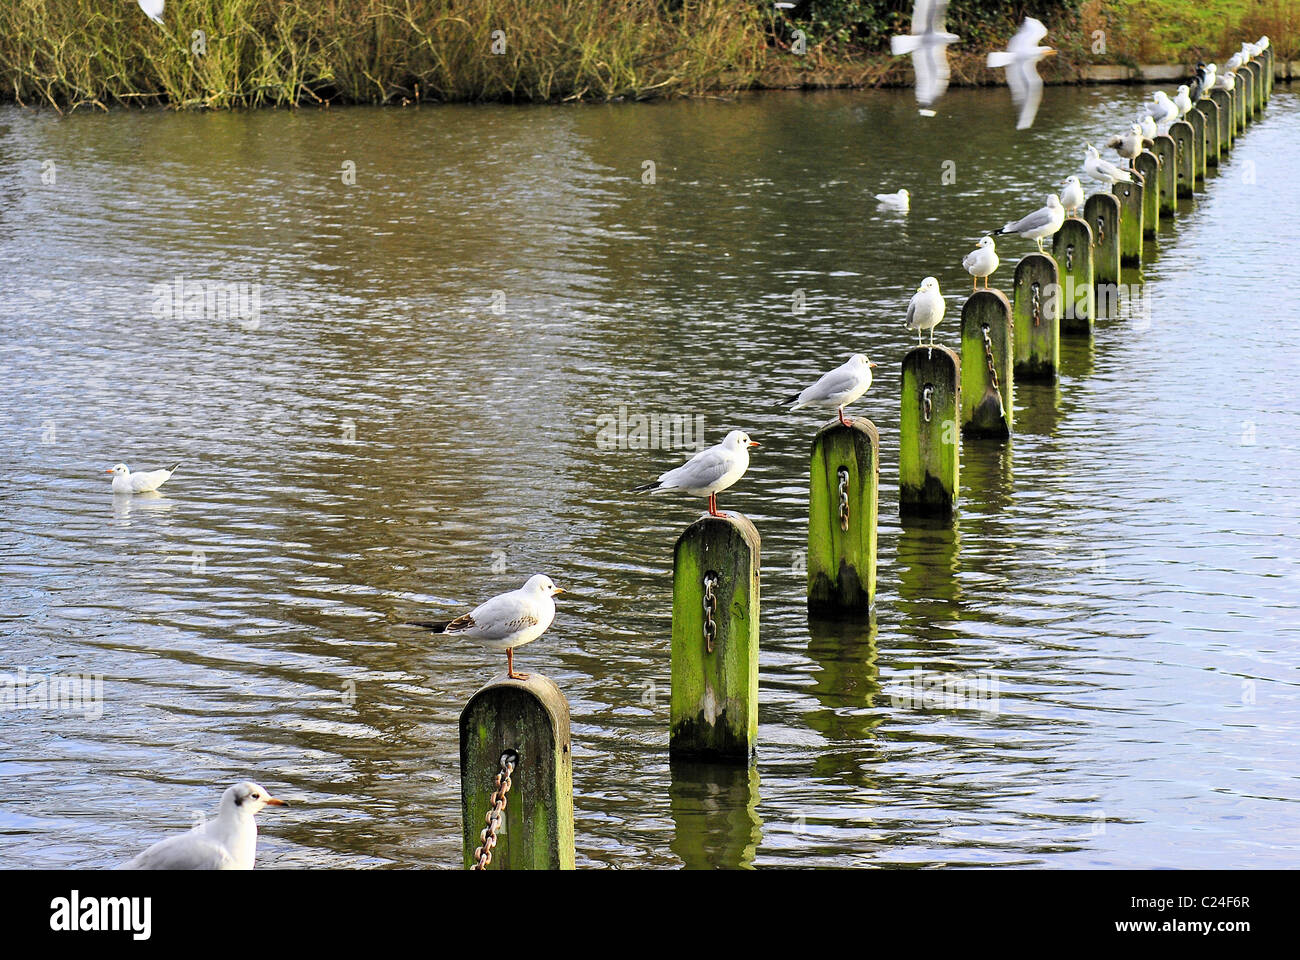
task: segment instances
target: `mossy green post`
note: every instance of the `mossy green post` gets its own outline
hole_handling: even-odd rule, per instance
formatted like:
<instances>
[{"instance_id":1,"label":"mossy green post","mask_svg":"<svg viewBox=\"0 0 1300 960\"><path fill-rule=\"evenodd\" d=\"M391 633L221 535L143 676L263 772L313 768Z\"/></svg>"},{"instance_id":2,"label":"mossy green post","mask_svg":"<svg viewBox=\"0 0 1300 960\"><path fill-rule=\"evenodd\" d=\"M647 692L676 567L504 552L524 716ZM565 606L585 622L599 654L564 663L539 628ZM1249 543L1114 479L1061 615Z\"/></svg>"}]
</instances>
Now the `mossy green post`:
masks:
<instances>
[{"instance_id":1,"label":"mossy green post","mask_svg":"<svg viewBox=\"0 0 1300 960\"><path fill-rule=\"evenodd\" d=\"M1194 130L1190 123L1180 120L1173 123L1170 128L1170 135L1174 140L1176 148L1177 197L1192 197L1195 184L1196 157L1194 143Z\"/></svg>"},{"instance_id":2,"label":"mossy green post","mask_svg":"<svg viewBox=\"0 0 1300 960\"><path fill-rule=\"evenodd\" d=\"M1274 50L1271 42L1264 54L1265 68L1265 83L1264 94L1266 102L1271 97L1275 78L1275 61Z\"/></svg>"},{"instance_id":3,"label":"mossy green post","mask_svg":"<svg viewBox=\"0 0 1300 960\"><path fill-rule=\"evenodd\" d=\"M1239 111L1240 122L1239 127L1243 129L1254 119L1255 76L1250 70L1247 65L1243 65L1236 73L1238 86L1244 86L1244 90Z\"/></svg>"},{"instance_id":4,"label":"mossy green post","mask_svg":"<svg viewBox=\"0 0 1300 960\"><path fill-rule=\"evenodd\" d=\"M471 867L484 828L503 752L511 749L518 754L502 822L488 870L570 869L574 867L573 801L569 706L559 688L545 676L533 673L525 680L497 677L474 694L460 715L460 761L464 867Z\"/></svg>"},{"instance_id":5,"label":"mossy green post","mask_svg":"<svg viewBox=\"0 0 1300 960\"><path fill-rule=\"evenodd\" d=\"M811 450L807 577L808 607L815 614L868 613L874 601L876 585L879 469L879 433L874 423L863 418L853 418L853 427L844 426L837 418L817 433ZM841 516L841 470L844 475L845 517Z\"/></svg>"},{"instance_id":6,"label":"mossy green post","mask_svg":"<svg viewBox=\"0 0 1300 960\"><path fill-rule=\"evenodd\" d=\"M1216 106L1216 110L1219 147L1219 160L1222 161L1232 146L1234 121L1232 107L1232 92L1222 88L1216 88L1211 91L1210 98Z\"/></svg>"},{"instance_id":7,"label":"mossy green post","mask_svg":"<svg viewBox=\"0 0 1300 960\"><path fill-rule=\"evenodd\" d=\"M1218 168L1222 155L1221 134L1218 104L1211 98L1203 98L1197 102L1195 110L1203 116L1206 141L1206 151L1205 162L1207 168Z\"/></svg>"},{"instance_id":8,"label":"mossy green post","mask_svg":"<svg viewBox=\"0 0 1300 960\"><path fill-rule=\"evenodd\" d=\"M960 359L954 351L943 345L913 347L905 356L902 365L901 414L899 430L899 509L902 516L951 517L957 504L959 476ZM928 416L926 400L929 393Z\"/></svg>"},{"instance_id":9,"label":"mossy green post","mask_svg":"<svg viewBox=\"0 0 1300 960\"><path fill-rule=\"evenodd\" d=\"M677 759L748 762L756 748L758 723L758 690L760 537L751 521L733 511L724 517L703 516L684 531L675 545L671 654L670 756ZM715 633L710 651L705 624L706 576L713 581Z\"/></svg>"},{"instance_id":10,"label":"mossy green post","mask_svg":"<svg viewBox=\"0 0 1300 960\"><path fill-rule=\"evenodd\" d=\"M1121 264L1140 265L1142 256L1144 197L1144 186L1138 183L1116 182L1112 188L1112 194L1119 199L1119 243Z\"/></svg>"},{"instance_id":11,"label":"mossy green post","mask_svg":"<svg viewBox=\"0 0 1300 960\"><path fill-rule=\"evenodd\" d=\"M1172 138L1166 134L1155 136L1153 150L1159 161L1159 205L1161 216L1175 217L1177 210L1177 171L1176 146Z\"/></svg>"},{"instance_id":12,"label":"mossy green post","mask_svg":"<svg viewBox=\"0 0 1300 960\"><path fill-rule=\"evenodd\" d=\"M1014 278L1013 312L1014 375L1018 381L1054 382L1059 368L1059 321L1061 292L1059 271L1056 261L1046 254L1030 253L1020 260L1016 267Z\"/></svg>"},{"instance_id":13,"label":"mossy green post","mask_svg":"<svg viewBox=\"0 0 1300 960\"><path fill-rule=\"evenodd\" d=\"M1193 184L1194 189L1199 190L1203 189L1206 172L1207 158L1207 140L1205 116L1194 107L1186 115L1184 122L1188 123L1192 129L1191 137L1194 179Z\"/></svg>"},{"instance_id":14,"label":"mossy green post","mask_svg":"<svg viewBox=\"0 0 1300 960\"><path fill-rule=\"evenodd\" d=\"M1088 197L1085 206L1085 218L1093 233L1094 239L1093 252L1095 299L1095 313L1096 317L1111 316L1116 312L1116 303L1121 265L1120 234L1120 199L1110 193L1097 193Z\"/></svg>"},{"instance_id":15,"label":"mossy green post","mask_svg":"<svg viewBox=\"0 0 1300 960\"><path fill-rule=\"evenodd\" d=\"M1012 356L1012 310L1010 302L1001 291L991 289L975 291L963 305L961 317L961 428L965 435L975 437L1008 438L1012 433L1014 380ZM990 356L994 374L990 373Z\"/></svg>"},{"instance_id":16,"label":"mossy green post","mask_svg":"<svg viewBox=\"0 0 1300 960\"><path fill-rule=\"evenodd\" d=\"M1144 237L1154 237L1159 227L1160 215L1160 171L1158 158L1149 151L1142 151L1134 161L1134 165L1143 182L1142 228Z\"/></svg>"},{"instance_id":17,"label":"mossy green post","mask_svg":"<svg viewBox=\"0 0 1300 960\"><path fill-rule=\"evenodd\" d=\"M1251 105L1251 116L1255 117L1262 112L1264 105L1264 73L1262 64L1256 59L1249 62L1247 66L1251 73L1252 78L1251 89L1252 98Z\"/></svg>"},{"instance_id":18,"label":"mossy green post","mask_svg":"<svg viewBox=\"0 0 1300 960\"><path fill-rule=\"evenodd\" d=\"M1062 277L1059 329L1062 334L1092 335L1096 315L1093 234L1088 222L1081 218L1066 218L1053 240L1053 255Z\"/></svg>"}]
</instances>

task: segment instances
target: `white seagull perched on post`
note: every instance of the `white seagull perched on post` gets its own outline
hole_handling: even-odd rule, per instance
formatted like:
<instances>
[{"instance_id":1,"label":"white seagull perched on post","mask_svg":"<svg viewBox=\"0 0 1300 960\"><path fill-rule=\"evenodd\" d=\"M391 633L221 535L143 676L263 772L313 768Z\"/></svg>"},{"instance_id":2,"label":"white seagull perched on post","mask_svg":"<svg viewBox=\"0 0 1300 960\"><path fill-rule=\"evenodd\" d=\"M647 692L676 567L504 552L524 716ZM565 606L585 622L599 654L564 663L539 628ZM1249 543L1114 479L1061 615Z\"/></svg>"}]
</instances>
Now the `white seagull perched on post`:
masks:
<instances>
[{"instance_id":1,"label":"white seagull perched on post","mask_svg":"<svg viewBox=\"0 0 1300 960\"><path fill-rule=\"evenodd\" d=\"M513 668L513 649L536 640L548 629L554 618L556 610L553 597L566 591L558 586L546 575L536 574L527 581L522 588L495 596L481 604L472 611L448 621L408 621L407 625L423 627L439 634L461 636L476 640L493 650L505 650L507 657L507 675L510 679L525 680L529 675L516 673Z\"/></svg>"},{"instance_id":2,"label":"white seagull perched on post","mask_svg":"<svg viewBox=\"0 0 1300 960\"><path fill-rule=\"evenodd\" d=\"M1141 133L1145 138L1153 140L1159 133L1156 122L1149 112L1140 117L1138 123Z\"/></svg>"},{"instance_id":3,"label":"white seagull perched on post","mask_svg":"<svg viewBox=\"0 0 1300 960\"><path fill-rule=\"evenodd\" d=\"M880 206L896 210L903 213L908 212L910 207L910 193L905 189L901 189L894 193L876 194L874 195Z\"/></svg>"},{"instance_id":4,"label":"white seagull perched on post","mask_svg":"<svg viewBox=\"0 0 1300 960\"><path fill-rule=\"evenodd\" d=\"M1086 144L1086 154L1083 169L1090 179L1106 184L1109 189L1116 182L1135 182L1130 172L1111 163L1101 158L1098 150L1090 144Z\"/></svg>"},{"instance_id":5,"label":"white seagull perched on post","mask_svg":"<svg viewBox=\"0 0 1300 960\"><path fill-rule=\"evenodd\" d=\"M114 475L112 487L114 494L131 494L155 491L171 477L179 466L179 462L169 469L162 469L141 473L132 474L127 465L122 462L105 471Z\"/></svg>"},{"instance_id":6,"label":"white seagull perched on post","mask_svg":"<svg viewBox=\"0 0 1300 960\"><path fill-rule=\"evenodd\" d=\"M1062 184L1065 188L1060 195L1060 202L1069 215L1073 215L1085 203L1085 192L1079 179L1075 174L1063 179Z\"/></svg>"},{"instance_id":7,"label":"white seagull perched on post","mask_svg":"<svg viewBox=\"0 0 1300 960\"><path fill-rule=\"evenodd\" d=\"M1113 149L1122 157L1129 161L1130 171L1133 167L1136 157L1142 153L1144 149L1153 145L1153 141L1143 136L1141 125L1135 122L1130 125L1129 133L1114 136L1106 144L1107 148Z\"/></svg>"},{"instance_id":8,"label":"white seagull perched on post","mask_svg":"<svg viewBox=\"0 0 1300 960\"><path fill-rule=\"evenodd\" d=\"M1169 127L1180 115L1178 107L1163 90L1155 92L1152 107L1152 116L1161 132L1167 132Z\"/></svg>"},{"instance_id":9,"label":"white seagull perched on post","mask_svg":"<svg viewBox=\"0 0 1300 960\"><path fill-rule=\"evenodd\" d=\"M934 329L942 320L946 307L937 279L931 276L924 279L910 300L906 314L905 328L918 331L918 346L922 343L921 332L928 330L930 334L930 346L933 346Z\"/></svg>"},{"instance_id":10,"label":"white seagull perched on post","mask_svg":"<svg viewBox=\"0 0 1300 960\"><path fill-rule=\"evenodd\" d=\"M1046 26L1036 18L1027 17L1018 31L1009 42L1006 52L989 52L987 59L988 68L1005 68L1007 80L1014 103L1020 108L1017 129L1026 129L1032 125L1041 100L1043 83L1036 70L1036 63L1044 57L1054 55L1056 51L1052 48L1038 45L1048 33Z\"/></svg>"},{"instance_id":11,"label":"white seagull perched on post","mask_svg":"<svg viewBox=\"0 0 1300 960\"><path fill-rule=\"evenodd\" d=\"M891 51L894 56L911 54L916 80L915 96L921 107L920 114L933 117L934 111L928 108L947 90L950 74L945 47L961 39L945 30L948 0L914 0L911 34L891 37Z\"/></svg>"},{"instance_id":12,"label":"white seagull perched on post","mask_svg":"<svg viewBox=\"0 0 1300 960\"><path fill-rule=\"evenodd\" d=\"M160 25L164 24L162 17L164 9L165 0L137 0L138 4L144 13L151 19Z\"/></svg>"},{"instance_id":13,"label":"white seagull perched on post","mask_svg":"<svg viewBox=\"0 0 1300 960\"><path fill-rule=\"evenodd\" d=\"M680 491L692 496L707 496L709 516L725 517L717 508L716 495L734 485L749 468L749 448L761 446L741 430L733 430L719 443L698 452L683 465L663 473L655 481L633 488L633 492L649 492Z\"/></svg>"},{"instance_id":14,"label":"white seagull perched on post","mask_svg":"<svg viewBox=\"0 0 1300 960\"><path fill-rule=\"evenodd\" d=\"M1235 90L1235 70L1225 66L1225 70L1217 75L1216 84L1216 88L1231 91Z\"/></svg>"},{"instance_id":15,"label":"white seagull perched on post","mask_svg":"<svg viewBox=\"0 0 1300 960\"><path fill-rule=\"evenodd\" d=\"M843 408L862 396L871 385L873 378L871 370L877 366L862 354L855 354L845 363L823 375L818 381L798 394L778 402L778 405L792 404L790 410L798 410L807 406L836 407L840 424L851 427L854 423L844 417Z\"/></svg>"},{"instance_id":16,"label":"white seagull perched on post","mask_svg":"<svg viewBox=\"0 0 1300 960\"><path fill-rule=\"evenodd\" d=\"M1023 238L1035 240L1040 253L1044 252L1043 239L1054 235L1062 226L1065 216L1065 211L1058 196L1050 193L1046 199L1046 205L1015 222L1009 222L992 233L995 235L1009 233L1017 234Z\"/></svg>"},{"instance_id":17,"label":"white seagull perched on post","mask_svg":"<svg viewBox=\"0 0 1300 960\"><path fill-rule=\"evenodd\" d=\"M1186 115L1194 107L1190 95L1190 89L1188 85L1184 84L1178 87L1173 102L1178 110L1180 118Z\"/></svg>"},{"instance_id":18,"label":"white seagull perched on post","mask_svg":"<svg viewBox=\"0 0 1300 960\"><path fill-rule=\"evenodd\" d=\"M991 236L987 235L978 240L976 249L966 255L962 261L962 265L972 277L972 289L974 293L979 278L984 278L984 287L988 290L988 277L998 269L1000 261L995 248L995 242Z\"/></svg>"},{"instance_id":19,"label":"white seagull perched on post","mask_svg":"<svg viewBox=\"0 0 1300 960\"><path fill-rule=\"evenodd\" d=\"M285 801L276 798L255 782L245 781L227 788L223 793L217 817L193 828L190 832L161 840L118 868L129 870L250 870L254 868L257 838L256 814L267 806L286 806Z\"/></svg>"}]
</instances>

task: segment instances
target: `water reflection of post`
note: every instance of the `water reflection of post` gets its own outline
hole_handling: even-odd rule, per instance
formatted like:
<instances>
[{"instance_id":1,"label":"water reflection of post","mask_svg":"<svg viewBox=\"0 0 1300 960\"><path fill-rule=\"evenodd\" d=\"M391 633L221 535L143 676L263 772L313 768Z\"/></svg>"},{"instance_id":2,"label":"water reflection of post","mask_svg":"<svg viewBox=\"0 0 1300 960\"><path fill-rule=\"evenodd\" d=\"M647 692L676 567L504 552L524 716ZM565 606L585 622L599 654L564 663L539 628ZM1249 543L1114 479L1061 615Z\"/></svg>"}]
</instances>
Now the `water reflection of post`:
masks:
<instances>
[{"instance_id":1,"label":"water reflection of post","mask_svg":"<svg viewBox=\"0 0 1300 960\"><path fill-rule=\"evenodd\" d=\"M756 764L742 766L675 760L670 763L670 814L674 823L674 832L670 847L688 869L734 869L751 867L761 836L762 823L757 812L759 797L759 777Z\"/></svg>"},{"instance_id":2,"label":"water reflection of post","mask_svg":"<svg viewBox=\"0 0 1300 960\"><path fill-rule=\"evenodd\" d=\"M960 543L959 523L925 522L914 520L901 528L897 544L895 561L898 577L899 606L912 635L920 641L932 638L927 636L934 622L959 619L961 615L961 590L958 578Z\"/></svg>"},{"instance_id":3,"label":"water reflection of post","mask_svg":"<svg viewBox=\"0 0 1300 960\"><path fill-rule=\"evenodd\" d=\"M884 717L868 713L879 690L876 641L877 628L874 618L865 622L856 622L810 619L807 655L818 668L810 692L824 708L812 711L803 716L808 726L832 742L857 742L868 738ZM857 754L845 770L825 771L819 768L817 774L858 776L861 766ZM831 758L839 755L839 751L822 751L822 756Z\"/></svg>"},{"instance_id":4,"label":"water reflection of post","mask_svg":"<svg viewBox=\"0 0 1300 960\"><path fill-rule=\"evenodd\" d=\"M1047 436L1054 436L1060 422L1060 391L1058 383L1026 383L1017 385L1018 398L1025 405L1017 411L1018 433L1023 434L1029 433ZM1091 350L1092 339L1085 341L1071 338L1070 344L1085 344Z\"/></svg>"},{"instance_id":5,"label":"water reflection of post","mask_svg":"<svg viewBox=\"0 0 1300 960\"><path fill-rule=\"evenodd\" d=\"M1095 339L1090 337L1071 337L1062 339L1061 348L1061 372L1063 377L1070 379L1091 377L1095 368Z\"/></svg>"},{"instance_id":6,"label":"water reflection of post","mask_svg":"<svg viewBox=\"0 0 1300 960\"><path fill-rule=\"evenodd\" d=\"M976 513L990 512L997 513L1009 505L1014 487L1012 459L1013 443L972 439L964 442L963 446L966 489L963 493L971 505L977 508ZM1077 342L1092 344L1091 338ZM1063 340L1063 345L1072 342Z\"/></svg>"}]
</instances>

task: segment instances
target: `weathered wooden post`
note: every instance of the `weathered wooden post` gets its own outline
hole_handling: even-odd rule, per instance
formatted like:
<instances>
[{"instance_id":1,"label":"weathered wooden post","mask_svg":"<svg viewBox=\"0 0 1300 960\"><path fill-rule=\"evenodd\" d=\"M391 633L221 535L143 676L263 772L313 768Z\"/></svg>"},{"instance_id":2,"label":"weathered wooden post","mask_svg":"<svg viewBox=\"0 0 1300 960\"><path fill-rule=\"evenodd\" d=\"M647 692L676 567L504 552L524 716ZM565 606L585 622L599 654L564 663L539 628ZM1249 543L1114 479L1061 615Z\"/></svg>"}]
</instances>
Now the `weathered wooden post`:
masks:
<instances>
[{"instance_id":1,"label":"weathered wooden post","mask_svg":"<svg viewBox=\"0 0 1300 960\"><path fill-rule=\"evenodd\" d=\"M464 866L497 869L572 869L574 865L573 799L569 709L567 700L551 680L533 672L524 681L499 676L475 693L460 715L460 763Z\"/></svg>"},{"instance_id":2,"label":"weathered wooden post","mask_svg":"<svg viewBox=\"0 0 1300 960\"><path fill-rule=\"evenodd\" d=\"M1159 134L1154 140L1153 150L1159 160L1159 203L1161 216L1176 216L1177 208L1176 198L1177 180L1176 146L1171 136Z\"/></svg>"},{"instance_id":3,"label":"weathered wooden post","mask_svg":"<svg viewBox=\"0 0 1300 960\"><path fill-rule=\"evenodd\" d=\"M904 357L902 368L899 469L900 515L950 518L957 503L959 475L960 360L955 352L943 345L913 347Z\"/></svg>"},{"instance_id":4,"label":"weathered wooden post","mask_svg":"<svg viewBox=\"0 0 1300 960\"><path fill-rule=\"evenodd\" d=\"M1056 380L1059 365L1059 312L1061 294L1059 269L1055 260L1046 254L1032 253L1022 258L1017 265L1014 276L1013 315L1014 373L1017 380L1049 382Z\"/></svg>"},{"instance_id":5,"label":"weathered wooden post","mask_svg":"<svg viewBox=\"0 0 1300 960\"><path fill-rule=\"evenodd\" d=\"M677 541L674 552L674 589L671 648L670 754L673 758L748 762L757 745L760 537L750 520L732 511L724 517L705 516L690 525Z\"/></svg>"},{"instance_id":6,"label":"weathered wooden post","mask_svg":"<svg viewBox=\"0 0 1300 960\"><path fill-rule=\"evenodd\" d=\"M1087 221L1076 217L1065 220L1053 240L1053 256L1063 277L1062 299L1059 314L1059 329L1062 334L1092 335L1096 313L1095 284L1092 230Z\"/></svg>"},{"instance_id":7,"label":"weathered wooden post","mask_svg":"<svg viewBox=\"0 0 1300 960\"><path fill-rule=\"evenodd\" d=\"M1251 116L1255 117L1262 112L1264 104L1264 75L1262 66L1258 59L1254 59L1246 65L1252 75L1251 90L1252 97L1251 108Z\"/></svg>"},{"instance_id":8,"label":"weathered wooden post","mask_svg":"<svg viewBox=\"0 0 1300 960\"><path fill-rule=\"evenodd\" d=\"M1177 197L1192 197L1195 181L1195 149L1193 144L1194 130L1188 122L1180 120L1173 123L1170 128L1170 135L1176 144Z\"/></svg>"},{"instance_id":9,"label":"weathered wooden post","mask_svg":"<svg viewBox=\"0 0 1300 960\"><path fill-rule=\"evenodd\" d=\"M1254 118L1255 77L1246 64L1236 72L1237 84L1244 87L1240 112L1242 122L1239 126L1244 129Z\"/></svg>"},{"instance_id":10,"label":"weathered wooden post","mask_svg":"<svg viewBox=\"0 0 1300 960\"><path fill-rule=\"evenodd\" d=\"M1112 193L1120 200L1119 235L1120 257L1121 264L1140 265L1142 257L1144 192L1144 186L1138 183L1116 182L1112 188Z\"/></svg>"},{"instance_id":11,"label":"weathered wooden post","mask_svg":"<svg viewBox=\"0 0 1300 960\"><path fill-rule=\"evenodd\" d=\"M1094 304L1095 316L1100 317L1113 316L1117 310L1118 287L1121 277L1121 254L1119 238L1120 199L1110 193L1097 193L1088 197L1085 206L1085 217L1094 234L1093 259L1096 296Z\"/></svg>"},{"instance_id":12,"label":"weathered wooden post","mask_svg":"<svg viewBox=\"0 0 1300 960\"><path fill-rule=\"evenodd\" d=\"M879 480L879 435L876 426L869 420L854 417L852 427L845 427L837 418L815 435L811 453L807 575L808 608L816 614L867 613L874 601L876 580L878 494Z\"/></svg>"},{"instance_id":13,"label":"weathered wooden post","mask_svg":"<svg viewBox=\"0 0 1300 960\"><path fill-rule=\"evenodd\" d=\"M1012 310L1010 302L1001 291L991 289L974 292L963 306L961 320L961 428L966 436L1004 438L1011 436L1013 422Z\"/></svg>"},{"instance_id":14,"label":"weathered wooden post","mask_svg":"<svg viewBox=\"0 0 1300 960\"><path fill-rule=\"evenodd\" d=\"M1232 146L1234 121L1231 102L1232 92L1222 88L1216 88L1211 91L1210 98L1216 105L1220 161Z\"/></svg>"},{"instance_id":15,"label":"weathered wooden post","mask_svg":"<svg viewBox=\"0 0 1300 960\"><path fill-rule=\"evenodd\" d=\"M1271 98L1275 77L1275 60L1274 49L1271 43L1264 54L1266 76L1264 94L1266 101Z\"/></svg>"},{"instance_id":16,"label":"weathered wooden post","mask_svg":"<svg viewBox=\"0 0 1300 960\"><path fill-rule=\"evenodd\" d=\"M1145 237L1155 237L1158 228L1160 216L1160 178L1159 161L1155 155L1148 151L1142 151L1134 161L1137 170L1143 181L1142 229Z\"/></svg>"},{"instance_id":17,"label":"weathered wooden post","mask_svg":"<svg viewBox=\"0 0 1300 960\"><path fill-rule=\"evenodd\" d=\"M1194 107L1186 115L1185 122L1191 126L1193 132L1191 136L1194 180L1193 185L1194 189L1203 189L1206 171L1207 153L1207 144L1205 116Z\"/></svg>"},{"instance_id":18,"label":"weathered wooden post","mask_svg":"<svg viewBox=\"0 0 1300 960\"><path fill-rule=\"evenodd\" d=\"M1211 98L1203 98L1197 102L1195 110L1203 115L1206 140L1206 155L1205 160L1207 168L1218 167L1220 162L1222 149L1221 144L1219 116L1219 109L1217 103Z\"/></svg>"}]
</instances>

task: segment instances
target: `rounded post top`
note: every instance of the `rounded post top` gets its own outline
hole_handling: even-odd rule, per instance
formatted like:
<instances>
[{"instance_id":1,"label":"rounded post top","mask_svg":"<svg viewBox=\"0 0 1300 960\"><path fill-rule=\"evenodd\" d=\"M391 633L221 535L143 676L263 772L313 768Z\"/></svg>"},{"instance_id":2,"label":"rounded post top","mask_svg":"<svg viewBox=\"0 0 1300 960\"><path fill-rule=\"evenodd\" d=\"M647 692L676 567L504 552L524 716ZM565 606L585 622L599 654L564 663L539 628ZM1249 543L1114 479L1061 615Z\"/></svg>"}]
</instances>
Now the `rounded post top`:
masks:
<instances>
[{"instance_id":1,"label":"rounded post top","mask_svg":"<svg viewBox=\"0 0 1300 960\"><path fill-rule=\"evenodd\" d=\"M724 516L718 517L706 514L690 524L677 540L677 548L690 539L714 538L718 536L740 536L753 550L758 550L761 540L755 526L746 516L734 511L724 511Z\"/></svg>"},{"instance_id":2,"label":"rounded post top","mask_svg":"<svg viewBox=\"0 0 1300 960\"><path fill-rule=\"evenodd\" d=\"M462 718L469 715L481 699L509 696L515 691L527 695L537 702L549 716L557 736L563 734L566 738L569 725L569 705L561 690L549 677L535 672L529 672L525 680L510 678L503 673L489 680L471 697L462 711Z\"/></svg>"},{"instance_id":3,"label":"rounded post top","mask_svg":"<svg viewBox=\"0 0 1300 960\"><path fill-rule=\"evenodd\" d=\"M836 433L855 434L862 434L869 440L877 444L879 440L879 431L875 424L870 420L863 417L850 417L853 426L844 426L836 417L821 428L815 436L813 443L814 447Z\"/></svg>"}]
</instances>

